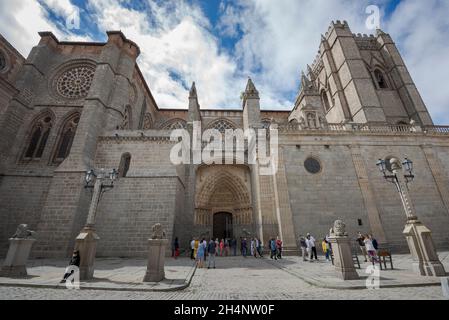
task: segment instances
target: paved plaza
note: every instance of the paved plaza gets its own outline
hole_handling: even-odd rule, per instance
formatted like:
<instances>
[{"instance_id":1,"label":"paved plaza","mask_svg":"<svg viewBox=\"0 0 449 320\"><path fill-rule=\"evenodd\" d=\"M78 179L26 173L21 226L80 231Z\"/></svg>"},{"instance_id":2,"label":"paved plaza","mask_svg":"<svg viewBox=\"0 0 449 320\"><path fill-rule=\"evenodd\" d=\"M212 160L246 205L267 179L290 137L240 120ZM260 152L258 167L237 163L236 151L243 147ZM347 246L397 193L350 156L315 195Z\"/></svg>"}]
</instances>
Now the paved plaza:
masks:
<instances>
[{"instance_id":1,"label":"paved plaza","mask_svg":"<svg viewBox=\"0 0 449 320\"><path fill-rule=\"evenodd\" d=\"M331 265L322 259L318 262L304 262L298 257L286 257L280 261L273 261L267 258L261 259L234 257L217 258L217 269L195 269L191 260L184 258L176 260L168 259L166 269L167 280L160 284L141 284L145 271L146 260L98 259L94 282L81 283L81 290L69 290L57 285L63 273L65 264L61 261L48 260L32 261L28 270L30 277L24 280L16 279L0 278L0 299L30 299L37 300L46 299L69 300L86 299L113 300L117 299L170 300L245 300L249 299L264 300L300 300L321 299L344 300L350 299L360 300L371 299L378 300L403 299L444 300L439 278L418 277L410 274L410 255L398 255L394 257L395 271L381 271L380 289L371 290L358 288L365 278L356 283L339 281ZM444 252L439 254L447 270L449 269L449 252ZM363 275L365 268L369 264L364 264L358 274ZM385 282L397 286L384 288Z\"/></svg>"}]
</instances>

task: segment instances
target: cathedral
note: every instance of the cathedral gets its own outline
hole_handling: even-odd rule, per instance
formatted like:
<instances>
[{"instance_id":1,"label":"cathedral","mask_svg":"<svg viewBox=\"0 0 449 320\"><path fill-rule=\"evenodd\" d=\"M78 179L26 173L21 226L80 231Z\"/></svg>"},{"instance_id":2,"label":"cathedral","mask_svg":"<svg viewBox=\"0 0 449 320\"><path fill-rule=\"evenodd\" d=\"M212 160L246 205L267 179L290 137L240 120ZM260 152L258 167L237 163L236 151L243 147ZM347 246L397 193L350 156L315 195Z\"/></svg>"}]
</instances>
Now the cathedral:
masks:
<instances>
[{"instance_id":1,"label":"cathedral","mask_svg":"<svg viewBox=\"0 0 449 320\"><path fill-rule=\"evenodd\" d=\"M40 41L25 59L7 40L0 36L0 252L5 257L9 239L19 224L27 223L36 233L37 241L31 253L34 258L62 258L71 253L77 236L86 223L94 192L86 186L86 172L117 169L118 177L111 188L105 188L96 207L95 229L98 237L97 257L145 257L152 226L161 223L170 242L178 236L182 249L188 249L191 237L237 238L258 236L266 244L269 238L279 236L283 241L286 252L297 253L299 236L311 233L317 239L324 238L336 219L344 221L350 237L356 238L357 232L372 233L379 242L397 252L406 251L408 247L403 231L406 217L401 199L394 185L386 181L376 166L378 159L407 158L414 162L415 178L408 186L411 200L419 218L432 232L433 240L438 250L449 248L449 127L435 125L392 38L379 29L374 35L353 34L347 22L334 21L322 36L317 57L304 69L298 94L291 111L261 110L256 78L249 79L241 98L242 108L217 110L200 107L201 88L192 86L185 110L160 108L151 93L151 85L145 81L137 61L140 53L139 46L120 32L110 31L106 43L61 42L51 32L40 32ZM177 142L170 138L173 129L185 129L190 132L194 122L200 122L203 130L249 129L265 128L278 131L278 169L274 175L261 175L259 163L205 164L173 164L169 155Z\"/></svg>"}]
</instances>

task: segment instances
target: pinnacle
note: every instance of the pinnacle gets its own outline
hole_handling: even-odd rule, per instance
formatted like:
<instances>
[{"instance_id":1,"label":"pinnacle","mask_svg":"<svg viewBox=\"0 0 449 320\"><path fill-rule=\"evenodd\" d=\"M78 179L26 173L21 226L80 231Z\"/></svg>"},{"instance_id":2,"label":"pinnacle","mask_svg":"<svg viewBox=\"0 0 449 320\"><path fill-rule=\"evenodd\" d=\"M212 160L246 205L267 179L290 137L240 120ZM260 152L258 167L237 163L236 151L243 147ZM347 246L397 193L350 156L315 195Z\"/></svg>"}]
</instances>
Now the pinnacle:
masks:
<instances>
[{"instance_id":1,"label":"pinnacle","mask_svg":"<svg viewBox=\"0 0 449 320\"><path fill-rule=\"evenodd\" d=\"M190 90L189 97L190 98L197 98L197 92L195 83L194 81Z\"/></svg>"}]
</instances>

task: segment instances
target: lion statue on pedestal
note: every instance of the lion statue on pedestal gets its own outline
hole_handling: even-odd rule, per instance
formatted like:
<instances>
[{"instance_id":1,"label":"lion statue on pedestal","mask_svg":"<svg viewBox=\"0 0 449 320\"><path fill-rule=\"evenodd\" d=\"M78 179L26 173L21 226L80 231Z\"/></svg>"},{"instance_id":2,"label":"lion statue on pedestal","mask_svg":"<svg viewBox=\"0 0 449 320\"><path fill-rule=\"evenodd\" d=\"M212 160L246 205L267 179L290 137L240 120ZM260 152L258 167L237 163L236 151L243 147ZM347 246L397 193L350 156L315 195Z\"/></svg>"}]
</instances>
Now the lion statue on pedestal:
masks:
<instances>
[{"instance_id":1,"label":"lion statue on pedestal","mask_svg":"<svg viewBox=\"0 0 449 320\"><path fill-rule=\"evenodd\" d=\"M348 235L346 231L346 227L345 223L341 220L337 220L334 222L334 226L330 229L330 235L333 236L341 237L346 236Z\"/></svg>"},{"instance_id":2,"label":"lion statue on pedestal","mask_svg":"<svg viewBox=\"0 0 449 320\"><path fill-rule=\"evenodd\" d=\"M159 223L157 224L155 224L152 228L152 239L154 240L158 240L165 239L166 235L164 230L163 229L162 225Z\"/></svg>"}]
</instances>

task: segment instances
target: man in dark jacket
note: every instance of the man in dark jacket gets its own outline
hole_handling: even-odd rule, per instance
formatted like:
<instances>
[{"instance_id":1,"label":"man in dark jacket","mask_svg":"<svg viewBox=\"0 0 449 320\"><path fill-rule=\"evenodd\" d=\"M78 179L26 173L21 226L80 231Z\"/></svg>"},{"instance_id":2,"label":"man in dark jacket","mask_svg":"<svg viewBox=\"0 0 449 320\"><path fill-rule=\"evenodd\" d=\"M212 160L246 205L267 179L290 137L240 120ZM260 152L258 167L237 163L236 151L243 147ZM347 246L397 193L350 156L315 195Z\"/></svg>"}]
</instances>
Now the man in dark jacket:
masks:
<instances>
[{"instance_id":1,"label":"man in dark jacket","mask_svg":"<svg viewBox=\"0 0 449 320\"><path fill-rule=\"evenodd\" d=\"M66 272L63 278L63 280L61 280L61 283L65 283L68 278L75 272L72 267L72 266L76 266L78 269L80 265L80 255L78 250L75 250L72 255L72 257L70 261L69 266L66 270Z\"/></svg>"}]
</instances>

